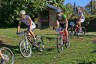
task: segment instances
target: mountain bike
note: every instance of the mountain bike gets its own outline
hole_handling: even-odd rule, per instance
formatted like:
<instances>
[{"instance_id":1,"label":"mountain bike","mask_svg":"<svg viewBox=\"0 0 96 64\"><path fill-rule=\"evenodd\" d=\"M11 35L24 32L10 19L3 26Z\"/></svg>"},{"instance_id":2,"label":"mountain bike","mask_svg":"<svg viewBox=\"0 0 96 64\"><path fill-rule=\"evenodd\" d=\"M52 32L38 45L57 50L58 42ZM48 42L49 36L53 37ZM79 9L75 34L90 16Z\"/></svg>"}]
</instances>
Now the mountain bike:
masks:
<instances>
[{"instance_id":1,"label":"mountain bike","mask_svg":"<svg viewBox=\"0 0 96 64\"><path fill-rule=\"evenodd\" d=\"M9 48L5 47L1 47L0 50L0 51L3 55L3 59L1 56L0 59L0 64L14 64L14 54L13 53Z\"/></svg>"},{"instance_id":2,"label":"mountain bike","mask_svg":"<svg viewBox=\"0 0 96 64\"><path fill-rule=\"evenodd\" d=\"M81 27L81 32L79 29L76 25L78 25L76 23L72 22L70 22L70 28L68 29L69 33L70 36L74 36L75 35L79 38L81 38L85 35L86 31L85 27Z\"/></svg>"},{"instance_id":3,"label":"mountain bike","mask_svg":"<svg viewBox=\"0 0 96 64\"><path fill-rule=\"evenodd\" d=\"M59 35L57 37L57 44L56 42L57 46L58 53L61 53L62 52L64 48L64 43L65 45L65 47L68 48L70 47L70 42L69 38L67 39L65 35L65 33L66 32L62 31L62 28L58 28L57 31L58 33L59 31Z\"/></svg>"},{"instance_id":4,"label":"mountain bike","mask_svg":"<svg viewBox=\"0 0 96 64\"><path fill-rule=\"evenodd\" d=\"M24 32L19 32L19 35L24 35L24 36L21 40L19 44L20 51L22 56L25 57L30 57L32 53L32 50L36 48L37 49L42 52L43 50L44 52L44 45L43 38L42 37L37 35L35 38L36 38L36 40L35 42L33 38L28 36L27 31L22 31Z\"/></svg>"}]
</instances>

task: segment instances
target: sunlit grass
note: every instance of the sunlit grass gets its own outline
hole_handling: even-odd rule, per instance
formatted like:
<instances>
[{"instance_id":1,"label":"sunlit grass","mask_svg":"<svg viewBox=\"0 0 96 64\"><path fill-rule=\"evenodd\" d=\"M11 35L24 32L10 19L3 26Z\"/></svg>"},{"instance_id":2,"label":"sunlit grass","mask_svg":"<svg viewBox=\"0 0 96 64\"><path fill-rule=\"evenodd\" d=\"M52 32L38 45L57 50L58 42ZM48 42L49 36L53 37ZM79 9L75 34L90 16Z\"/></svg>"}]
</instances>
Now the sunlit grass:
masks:
<instances>
[{"instance_id":1,"label":"sunlit grass","mask_svg":"<svg viewBox=\"0 0 96 64\"><path fill-rule=\"evenodd\" d=\"M43 30L38 29L34 30L34 33L37 35L39 35L43 36L44 41L45 45L45 51L43 52L33 51L33 53L31 57L29 58L23 58L20 53L19 51L19 47L15 48L16 47L11 48L14 49L13 51L15 55L15 64L90 64L94 63L96 64L96 50L93 43L92 44L92 40L96 38L96 36L90 36L92 35L87 36L89 35L82 37L84 38L78 39L76 36L71 38L70 41L71 39L71 44L70 48L66 49L66 47L63 52L64 53L59 54L57 53L56 44L56 38L58 34L57 32L52 30L53 29L48 28L50 29L41 29ZM6 29L0 29L0 40L6 41L7 43L11 45L18 46L19 44L19 42L23 36L16 35L16 28L10 28ZM20 30L22 31L25 29ZM94 34L96 34L95 31Z\"/></svg>"}]
</instances>

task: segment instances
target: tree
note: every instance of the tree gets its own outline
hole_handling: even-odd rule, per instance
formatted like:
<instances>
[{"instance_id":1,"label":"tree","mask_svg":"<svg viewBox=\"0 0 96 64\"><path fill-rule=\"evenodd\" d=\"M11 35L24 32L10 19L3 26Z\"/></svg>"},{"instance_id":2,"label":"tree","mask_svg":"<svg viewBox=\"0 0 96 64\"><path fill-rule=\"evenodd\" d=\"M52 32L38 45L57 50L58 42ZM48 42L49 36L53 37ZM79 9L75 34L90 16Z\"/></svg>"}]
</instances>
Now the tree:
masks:
<instances>
[{"instance_id":1,"label":"tree","mask_svg":"<svg viewBox=\"0 0 96 64\"><path fill-rule=\"evenodd\" d=\"M96 14L96 0L91 0L85 7L86 11L91 14Z\"/></svg>"},{"instance_id":2,"label":"tree","mask_svg":"<svg viewBox=\"0 0 96 64\"><path fill-rule=\"evenodd\" d=\"M8 24L11 24L16 22L16 18L19 14L19 11L23 9L32 17L33 17L39 12L47 8L47 4L54 4L58 6L60 5L58 4L62 5L60 4L65 0L0 0L1 1L0 5L1 3L0 8L0 25L1 23L0 27L1 26Z\"/></svg>"},{"instance_id":3,"label":"tree","mask_svg":"<svg viewBox=\"0 0 96 64\"><path fill-rule=\"evenodd\" d=\"M71 15L74 11L74 6L70 3L68 3L68 5L67 3L65 7L67 16L70 17Z\"/></svg>"}]
</instances>

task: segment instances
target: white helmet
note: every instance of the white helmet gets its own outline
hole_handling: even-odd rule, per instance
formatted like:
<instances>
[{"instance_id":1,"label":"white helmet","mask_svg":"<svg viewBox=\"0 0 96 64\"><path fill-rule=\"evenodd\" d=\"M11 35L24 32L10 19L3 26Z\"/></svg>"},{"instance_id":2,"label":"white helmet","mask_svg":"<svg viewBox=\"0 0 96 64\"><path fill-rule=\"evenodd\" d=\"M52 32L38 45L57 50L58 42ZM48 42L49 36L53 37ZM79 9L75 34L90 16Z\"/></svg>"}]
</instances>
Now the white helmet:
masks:
<instances>
[{"instance_id":1,"label":"white helmet","mask_svg":"<svg viewBox=\"0 0 96 64\"><path fill-rule=\"evenodd\" d=\"M80 10L82 8L78 7L77 6L77 10Z\"/></svg>"},{"instance_id":2,"label":"white helmet","mask_svg":"<svg viewBox=\"0 0 96 64\"><path fill-rule=\"evenodd\" d=\"M20 13L20 14L24 14L22 15L26 14L25 10L21 10Z\"/></svg>"}]
</instances>

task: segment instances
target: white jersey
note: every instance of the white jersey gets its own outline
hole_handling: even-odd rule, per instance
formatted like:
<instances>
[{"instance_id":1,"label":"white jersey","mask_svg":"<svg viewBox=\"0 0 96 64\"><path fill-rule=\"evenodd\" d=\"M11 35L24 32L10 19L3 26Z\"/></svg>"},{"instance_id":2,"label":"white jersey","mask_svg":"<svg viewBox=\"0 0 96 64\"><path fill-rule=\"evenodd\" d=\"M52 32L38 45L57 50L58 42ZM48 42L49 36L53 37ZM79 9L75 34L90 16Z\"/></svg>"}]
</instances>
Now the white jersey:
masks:
<instances>
[{"instance_id":1,"label":"white jersey","mask_svg":"<svg viewBox=\"0 0 96 64\"><path fill-rule=\"evenodd\" d=\"M29 24L30 26L29 20L27 20L31 17L27 15L26 16L24 19L20 19L20 22L22 22L28 26Z\"/></svg>"},{"instance_id":2,"label":"white jersey","mask_svg":"<svg viewBox=\"0 0 96 64\"><path fill-rule=\"evenodd\" d=\"M82 11L81 11L77 13L78 18L80 18L81 15L83 20L84 19L85 19L84 15Z\"/></svg>"},{"instance_id":3,"label":"white jersey","mask_svg":"<svg viewBox=\"0 0 96 64\"><path fill-rule=\"evenodd\" d=\"M23 20L21 19L19 20L28 26L30 25L29 20L30 16L26 15L26 16ZM32 28L36 28L36 26L34 22L32 20Z\"/></svg>"}]
</instances>

